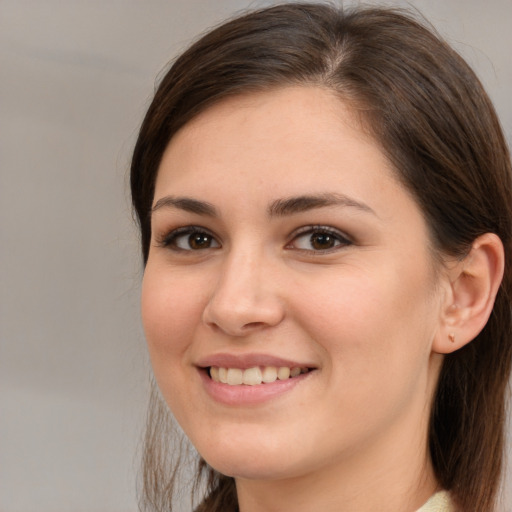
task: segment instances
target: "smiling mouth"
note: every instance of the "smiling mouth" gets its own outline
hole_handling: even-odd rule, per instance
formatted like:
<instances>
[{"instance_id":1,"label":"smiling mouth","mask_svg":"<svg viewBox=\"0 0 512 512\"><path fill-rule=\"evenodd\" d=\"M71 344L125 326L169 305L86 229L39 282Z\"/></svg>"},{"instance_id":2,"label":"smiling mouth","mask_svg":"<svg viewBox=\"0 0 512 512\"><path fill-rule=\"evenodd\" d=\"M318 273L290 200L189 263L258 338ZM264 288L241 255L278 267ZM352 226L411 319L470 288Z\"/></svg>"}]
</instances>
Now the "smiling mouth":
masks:
<instances>
[{"instance_id":1,"label":"smiling mouth","mask_svg":"<svg viewBox=\"0 0 512 512\"><path fill-rule=\"evenodd\" d=\"M268 366L260 367L258 366L246 369L234 368L228 368L212 366L208 368L208 374L213 381L233 386L238 386L243 385L252 386L264 384L270 384L278 381L282 381L292 379L309 372L313 370L312 368L302 367L282 367Z\"/></svg>"}]
</instances>

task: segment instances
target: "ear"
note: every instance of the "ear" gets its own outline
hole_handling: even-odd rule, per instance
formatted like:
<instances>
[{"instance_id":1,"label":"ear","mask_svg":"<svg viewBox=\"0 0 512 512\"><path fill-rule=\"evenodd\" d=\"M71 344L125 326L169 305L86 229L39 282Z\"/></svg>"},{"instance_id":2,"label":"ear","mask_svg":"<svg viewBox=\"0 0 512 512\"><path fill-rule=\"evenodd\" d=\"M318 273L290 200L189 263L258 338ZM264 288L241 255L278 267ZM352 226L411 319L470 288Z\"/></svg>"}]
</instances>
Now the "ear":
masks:
<instances>
[{"instance_id":1,"label":"ear","mask_svg":"<svg viewBox=\"0 0 512 512\"><path fill-rule=\"evenodd\" d=\"M458 261L455 265L448 265L447 276L447 290L441 310L441 321L431 349L435 352L443 354L454 352L471 341L479 334L486 324L493 309L495 298L502 280L504 269L504 250L502 242L496 234L486 233L475 240L469 253L462 261Z\"/></svg>"}]
</instances>

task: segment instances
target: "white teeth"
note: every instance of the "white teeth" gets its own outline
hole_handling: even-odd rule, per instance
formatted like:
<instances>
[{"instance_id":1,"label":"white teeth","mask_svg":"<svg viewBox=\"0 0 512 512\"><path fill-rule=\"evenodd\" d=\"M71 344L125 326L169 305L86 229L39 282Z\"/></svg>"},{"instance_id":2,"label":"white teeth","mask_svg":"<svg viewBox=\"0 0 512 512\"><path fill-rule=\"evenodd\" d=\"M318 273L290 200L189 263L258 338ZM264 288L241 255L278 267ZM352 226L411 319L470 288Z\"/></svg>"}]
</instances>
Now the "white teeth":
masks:
<instances>
[{"instance_id":1,"label":"white teeth","mask_svg":"<svg viewBox=\"0 0 512 512\"><path fill-rule=\"evenodd\" d=\"M262 377L263 382L267 383L271 383L276 381L277 379L277 368L272 366L268 366L263 368Z\"/></svg>"},{"instance_id":2,"label":"white teeth","mask_svg":"<svg viewBox=\"0 0 512 512\"><path fill-rule=\"evenodd\" d=\"M258 385L262 383L262 373L259 367L253 367L255 368L246 369L243 373L243 384L250 385Z\"/></svg>"},{"instance_id":3,"label":"white teeth","mask_svg":"<svg viewBox=\"0 0 512 512\"><path fill-rule=\"evenodd\" d=\"M210 376L213 381L231 385L259 385L263 383L272 383L278 380L285 380L298 376L302 373L307 373L309 368L293 367L281 367L267 366L265 367L254 367L244 370L236 368L210 367Z\"/></svg>"},{"instance_id":4,"label":"white teeth","mask_svg":"<svg viewBox=\"0 0 512 512\"><path fill-rule=\"evenodd\" d=\"M278 369L277 376L279 380L287 380L290 376L290 368L288 367L281 367Z\"/></svg>"},{"instance_id":5,"label":"white teeth","mask_svg":"<svg viewBox=\"0 0 512 512\"><path fill-rule=\"evenodd\" d=\"M227 384L232 385L239 385L243 383L243 370L234 368L229 368L227 371Z\"/></svg>"}]
</instances>

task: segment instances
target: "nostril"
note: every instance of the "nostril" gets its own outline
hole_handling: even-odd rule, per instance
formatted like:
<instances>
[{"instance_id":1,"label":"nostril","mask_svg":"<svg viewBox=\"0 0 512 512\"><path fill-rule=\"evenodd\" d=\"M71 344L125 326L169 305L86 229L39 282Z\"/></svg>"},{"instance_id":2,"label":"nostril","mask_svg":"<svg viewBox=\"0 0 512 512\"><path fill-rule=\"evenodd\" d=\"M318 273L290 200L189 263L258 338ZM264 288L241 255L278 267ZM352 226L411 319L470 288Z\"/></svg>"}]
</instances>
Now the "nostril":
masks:
<instances>
[{"instance_id":1,"label":"nostril","mask_svg":"<svg viewBox=\"0 0 512 512\"><path fill-rule=\"evenodd\" d=\"M245 330L249 330L251 329L263 327L265 324L262 322L250 322L242 326L242 329Z\"/></svg>"}]
</instances>

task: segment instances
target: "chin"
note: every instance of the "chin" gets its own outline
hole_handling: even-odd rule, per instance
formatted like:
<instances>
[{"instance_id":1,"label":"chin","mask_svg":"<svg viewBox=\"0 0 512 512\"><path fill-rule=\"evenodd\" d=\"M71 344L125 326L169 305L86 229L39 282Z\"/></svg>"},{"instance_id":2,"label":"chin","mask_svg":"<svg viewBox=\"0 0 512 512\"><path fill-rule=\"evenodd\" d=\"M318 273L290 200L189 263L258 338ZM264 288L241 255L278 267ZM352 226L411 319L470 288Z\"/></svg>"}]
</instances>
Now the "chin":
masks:
<instances>
[{"instance_id":1,"label":"chin","mask_svg":"<svg viewBox=\"0 0 512 512\"><path fill-rule=\"evenodd\" d=\"M304 466L304 462L300 460L296 449L292 450L283 443L271 442L272 446L267 446L256 438L253 443L246 439L242 442L225 441L218 443L212 443L207 446L199 446L198 451L208 464L221 474L236 478L259 480L271 480L295 477L301 474L300 468Z\"/></svg>"},{"instance_id":2,"label":"chin","mask_svg":"<svg viewBox=\"0 0 512 512\"><path fill-rule=\"evenodd\" d=\"M264 460L251 460L251 457L247 455L243 457L229 458L230 457L214 458L209 460L205 458L209 465L222 474L236 479L257 480L277 480L299 476L301 472L297 468L290 464L288 460L284 466L282 459L280 463L275 462L272 457ZM260 457L262 455L260 450Z\"/></svg>"}]
</instances>

